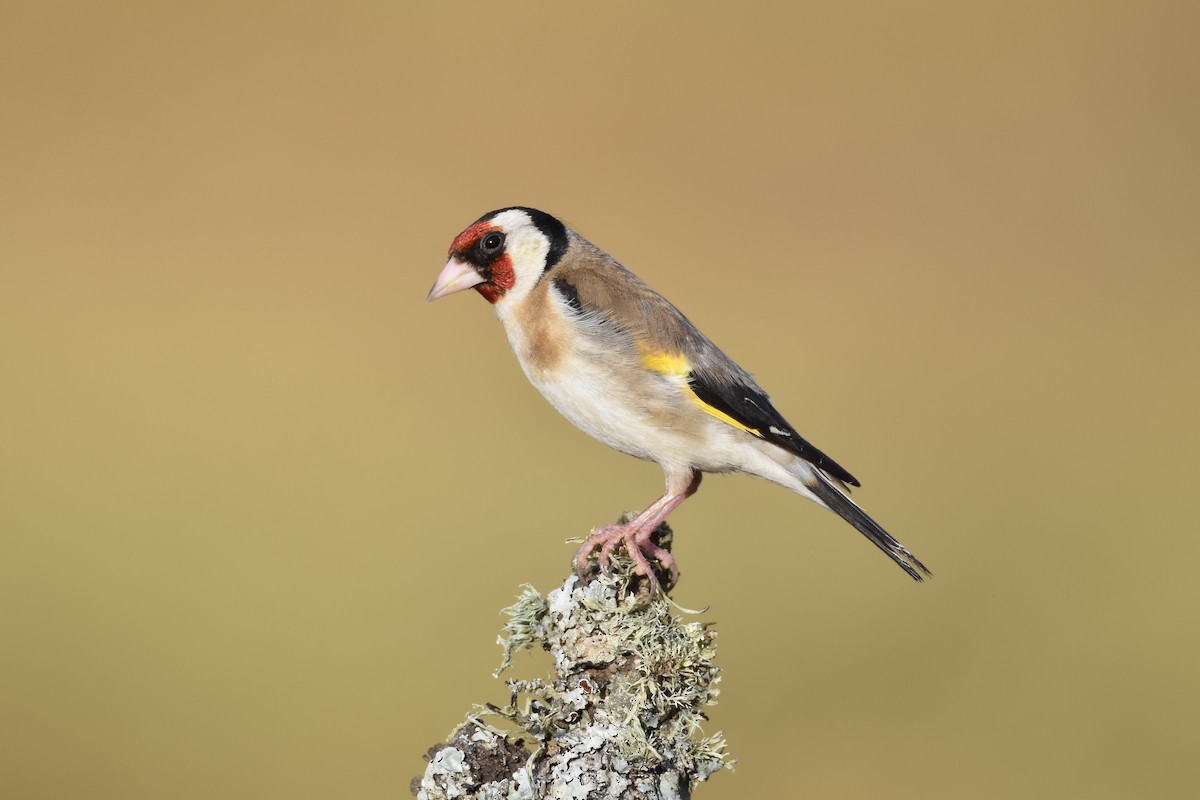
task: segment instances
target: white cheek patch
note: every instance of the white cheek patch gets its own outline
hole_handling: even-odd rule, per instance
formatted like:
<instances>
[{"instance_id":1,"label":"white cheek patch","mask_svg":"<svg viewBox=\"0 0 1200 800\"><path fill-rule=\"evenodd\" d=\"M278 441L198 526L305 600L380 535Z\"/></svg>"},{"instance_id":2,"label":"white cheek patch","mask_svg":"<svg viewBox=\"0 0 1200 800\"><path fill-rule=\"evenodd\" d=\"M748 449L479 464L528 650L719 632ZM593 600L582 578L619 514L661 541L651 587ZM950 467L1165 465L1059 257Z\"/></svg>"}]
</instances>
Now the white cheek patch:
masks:
<instances>
[{"instance_id":1,"label":"white cheek patch","mask_svg":"<svg viewBox=\"0 0 1200 800\"><path fill-rule=\"evenodd\" d=\"M505 295L501 302L518 300L526 296L540 279L550 248L550 241L536 226L524 211L513 209L499 214L491 220L492 224L504 230L506 237L505 251L512 264L514 275L514 285Z\"/></svg>"}]
</instances>

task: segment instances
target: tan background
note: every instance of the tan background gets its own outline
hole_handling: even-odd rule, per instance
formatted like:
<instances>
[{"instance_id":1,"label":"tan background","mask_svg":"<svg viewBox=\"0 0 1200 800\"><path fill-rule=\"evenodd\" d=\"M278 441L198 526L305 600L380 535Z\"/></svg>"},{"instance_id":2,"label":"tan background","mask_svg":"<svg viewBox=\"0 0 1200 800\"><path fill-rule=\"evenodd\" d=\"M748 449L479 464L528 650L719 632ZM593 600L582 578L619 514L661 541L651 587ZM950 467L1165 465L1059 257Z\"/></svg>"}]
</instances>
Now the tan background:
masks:
<instances>
[{"instance_id":1,"label":"tan background","mask_svg":"<svg viewBox=\"0 0 1200 800\"><path fill-rule=\"evenodd\" d=\"M490 309L475 295L422 304L453 235L488 209L523 202L555 212L660 288L763 382L798 429L864 479L857 496L938 574L918 587L838 520L778 488L746 478L713 478L677 515L685 606L712 605L727 679L712 727L725 729L740 767L700 789L702 797L1106 798L1195 796L1197 785L1197 519L1200 75L1193 3L633 4L175 3L11 3L0 4L0 786L4 798L404 798L421 756L474 702L499 701L497 616L525 580L549 590L566 572L570 537L658 493L658 469L602 448L560 420L524 381Z\"/></svg>"}]
</instances>

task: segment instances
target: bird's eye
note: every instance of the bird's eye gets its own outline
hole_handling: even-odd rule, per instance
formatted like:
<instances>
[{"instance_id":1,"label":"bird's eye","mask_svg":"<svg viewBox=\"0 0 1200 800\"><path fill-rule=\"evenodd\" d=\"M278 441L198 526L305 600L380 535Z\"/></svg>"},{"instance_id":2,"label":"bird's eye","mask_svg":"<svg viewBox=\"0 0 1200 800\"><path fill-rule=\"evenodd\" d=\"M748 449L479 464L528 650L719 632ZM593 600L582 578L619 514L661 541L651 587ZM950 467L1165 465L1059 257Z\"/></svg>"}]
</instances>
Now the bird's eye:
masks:
<instances>
[{"instance_id":1,"label":"bird's eye","mask_svg":"<svg viewBox=\"0 0 1200 800\"><path fill-rule=\"evenodd\" d=\"M505 237L503 233L497 232L491 232L482 241L481 246L484 253L488 255L493 255L501 251L505 242Z\"/></svg>"}]
</instances>

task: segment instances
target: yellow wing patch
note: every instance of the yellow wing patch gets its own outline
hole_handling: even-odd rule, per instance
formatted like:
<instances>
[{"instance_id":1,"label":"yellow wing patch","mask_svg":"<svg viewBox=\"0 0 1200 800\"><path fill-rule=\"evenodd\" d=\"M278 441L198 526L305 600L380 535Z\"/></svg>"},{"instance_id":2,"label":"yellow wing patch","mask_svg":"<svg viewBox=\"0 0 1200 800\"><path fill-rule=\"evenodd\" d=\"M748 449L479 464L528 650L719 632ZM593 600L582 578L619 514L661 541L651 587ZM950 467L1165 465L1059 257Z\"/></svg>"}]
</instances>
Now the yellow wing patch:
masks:
<instances>
[{"instance_id":1,"label":"yellow wing patch","mask_svg":"<svg viewBox=\"0 0 1200 800\"><path fill-rule=\"evenodd\" d=\"M655 351L643 345L639 345L642 352L642 363L646 368L664 375L687 378L691 371L690 361L682 354L673 354Z\"/></svg>"},{"instance_id":2,"label":"yellow wing patch","mask_svg":"<svg viewBox=\"0 0 1200 800\"><path fill-rule=\"evenodd\" d=\"M685 355L661 352L649 348L644 345L638 345L642 353L642 363L646 368L663 375L683 378L685 390L692 401L706 413L727 424L761 438L762 434L758 430L748 427L722 411L704 402L688 386L686 380L691 375L691 365Z\"/></svg>"},{"instance_id":3,"label":"yellow wing patch","mask_svg":"<svg viewBox=\"0 0 1200 800\"><path fill-rule=\"evenodd\" d=\"M747 432L760 438L763 438L761 433L757 430L744 425L720 410L709 405L703 401L696 395L689 391L690 398L703 410L710 415L734 427Z\"/></svg>"}]
</instances>

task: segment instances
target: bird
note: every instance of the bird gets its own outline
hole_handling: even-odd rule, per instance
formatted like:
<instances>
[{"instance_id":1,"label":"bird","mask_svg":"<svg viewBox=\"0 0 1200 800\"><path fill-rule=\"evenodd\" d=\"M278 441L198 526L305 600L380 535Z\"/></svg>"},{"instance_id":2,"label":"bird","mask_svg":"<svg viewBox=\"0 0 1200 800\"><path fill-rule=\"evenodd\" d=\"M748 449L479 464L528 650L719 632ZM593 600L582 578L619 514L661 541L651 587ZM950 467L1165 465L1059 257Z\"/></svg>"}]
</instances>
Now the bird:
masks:
<instances>
[{"instance_id":1,"label":"bird","mask_svg":"<svg viewBox=\"0 0 1200 800\"><path fill-rule=\"evenodd\" d=\"M450 245L447 262L427 295L427 303L472 288L493 306L524 374L557 411L590 436L624 453L659 464L665 476L665 492L642 512L623 521L594 528L574 557L575 571L582 576L588 571L594 554L601 571L609 572L612 551L623 543L637 572L659 591L653 560L675 585L680 575L675 556L650 538L657 528L684 500L696 493L704 473L746 473L780 485L840 515L918 583L933 573L849 497L850 488L861 484L851 473L803 438L777 410L752 375L733 361L668 301L610 255L548 213L523 205L491 210L459 233Z\"/></svg>"}]
</instances>

